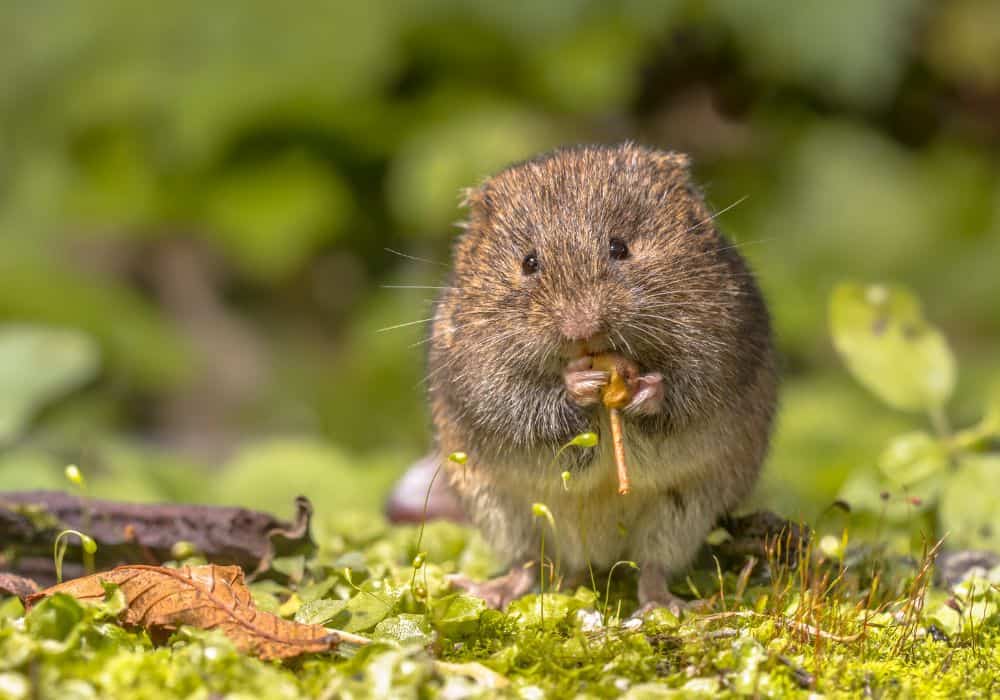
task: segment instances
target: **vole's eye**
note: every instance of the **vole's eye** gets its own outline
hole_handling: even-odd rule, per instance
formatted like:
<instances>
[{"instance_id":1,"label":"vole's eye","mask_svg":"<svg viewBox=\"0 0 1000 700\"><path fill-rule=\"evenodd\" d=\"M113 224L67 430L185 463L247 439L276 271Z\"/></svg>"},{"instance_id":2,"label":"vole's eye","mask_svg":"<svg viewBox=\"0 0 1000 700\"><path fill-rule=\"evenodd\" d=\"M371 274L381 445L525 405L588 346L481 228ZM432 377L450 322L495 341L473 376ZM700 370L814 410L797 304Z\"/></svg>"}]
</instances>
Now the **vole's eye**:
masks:
<instances>
[{"instance_id":1,"label":"vole's eye","mask_svg":"<svg viewBox=\"0 0 1000 700\"><path fill-rule=\"evenodd\" d=\"M522 271L524 275L531 275L537 273L540 267L540 264L536 252L531 252L525 256L522 262Z\"/></svg>"},{"instance_id":2,"label":"vole's eye","mask_svg":"<svg viewBox=\"0 0 1000 700\"><path fill-rule=\"evenodd\" d=\"M629 255L629 250L627 245L624 240L616 237L610 239L609 248L610 257L615 260L621 260L626 259Z\"/></svg>"}]
</instances>

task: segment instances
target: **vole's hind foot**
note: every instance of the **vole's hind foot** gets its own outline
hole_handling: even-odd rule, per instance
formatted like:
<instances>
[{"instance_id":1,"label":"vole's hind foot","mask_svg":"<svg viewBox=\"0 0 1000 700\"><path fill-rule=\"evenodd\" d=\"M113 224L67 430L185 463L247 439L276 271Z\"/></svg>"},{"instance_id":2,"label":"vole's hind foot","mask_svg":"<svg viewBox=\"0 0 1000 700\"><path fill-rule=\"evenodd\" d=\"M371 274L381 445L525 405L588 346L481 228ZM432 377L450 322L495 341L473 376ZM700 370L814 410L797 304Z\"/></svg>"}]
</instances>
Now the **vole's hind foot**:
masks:
<instances>
[{"instance_id":1,"label":"vole's hind foot","mask_svg":"<svg viewBox=\"0 0 1000 700\"><path fill-rule=\"evenodd\" d=\"M654 415L662 409L664 402L664 390L662 373L650 373L636 377L629 381L632 399L624 410L630 414Z\"/></svg>"},{"instance_id":2,"label":"vole's hind foot","mask_svg":"<svg viewBox=\"0 0 1000 700\"><path fill-rule=\"evenodd\" d=\"M633 618L640 618L653 609L660 607L667 609L679 617L683 611L697 609L706 603L702 600L687 601L671 593L667 587L667 577L662 568L655 566L646 566L641 569L638 584L638 597L640 606L633 614Z\"/></svg>"},{"instance_id":3,"label":"vole's hind foot","mask_svg":"<svg viewBox=\"0 0 1000 700\"><path fill-rule=\"evenodd\" d=\"M535 582L535 570L523 565L513 567L507 574L482 582L476 582L461 574L453 575L448 577L449 582L453 588L457 588L484 600L490 608L503 609L513 600L522 596L531 590Z\"/></svg>"},{"instance_id":4,"label":"vole's hind foot","mask_svg":"<svg viewBox=\"0 0 1000 700\"><path fill-rule=\"evenodd\" d=\"M563 376L568 395L575 404L582 407L591 406L600 403L603 391L609 380L609 373L592 369L592 358L588 356L576 359L567 364Z\"/></svg>"},{"instance_id":5,"label":"vole's hind foot","mask_svg":"<svg viewBox=\"0 0 1000 700\"><path fill-rule=\"evenodd\" d=\"M700 599L687 600L679 597L668 591L666 591L655 599L649 599L644 602L631 614L630 619L640 619L653 610L659 608L665 608L679 618L684 611L698 611L707 605L707 601Z\"/></svg>"}]
</instances>

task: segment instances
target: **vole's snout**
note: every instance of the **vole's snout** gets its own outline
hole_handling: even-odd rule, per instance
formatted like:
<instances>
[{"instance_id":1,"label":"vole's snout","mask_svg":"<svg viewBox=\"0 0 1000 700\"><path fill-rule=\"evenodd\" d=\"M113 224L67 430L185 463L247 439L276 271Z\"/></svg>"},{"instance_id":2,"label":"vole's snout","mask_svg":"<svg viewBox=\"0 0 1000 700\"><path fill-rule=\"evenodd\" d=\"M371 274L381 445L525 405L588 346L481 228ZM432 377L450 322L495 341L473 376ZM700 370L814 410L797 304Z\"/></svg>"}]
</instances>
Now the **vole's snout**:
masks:
<instances>
[{"instance_id":1,"label":"vole's snout","mask_svg":"<svg viewBox=\"0 0 1000 700\"><path fill-rule=\"evenodd\" d=\"M597 300L584 298L575 300L564 305L557 315L557 323L559 332L569 348L578 351L581 355L599 351L605 347L608 329L604 315Z\"/></svg>"},{"instance_id":2,"label":"vole's snout","mask_svg":"<svg viewBox=\"0 0 1000 700\"><path fill-rule=\"evenodd\" d=\"M564 339L571 341L588 341L593 339L602 334L604 330L603 324L599 318L576 315L560 318L559 326L559 330Z\"/></svg>"}]
</instances>

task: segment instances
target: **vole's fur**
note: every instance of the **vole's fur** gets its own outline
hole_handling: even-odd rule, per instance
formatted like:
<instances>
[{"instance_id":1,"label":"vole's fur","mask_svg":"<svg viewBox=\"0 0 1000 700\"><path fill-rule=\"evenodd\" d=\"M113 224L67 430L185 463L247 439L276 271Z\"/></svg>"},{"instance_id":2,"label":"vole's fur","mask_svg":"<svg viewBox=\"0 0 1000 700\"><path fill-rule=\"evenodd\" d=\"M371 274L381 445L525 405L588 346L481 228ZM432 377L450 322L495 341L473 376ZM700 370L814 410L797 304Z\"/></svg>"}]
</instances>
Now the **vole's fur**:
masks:
<instances>
[{"instance_id":1,"label":"vole's fur","mask_svg":"<svg viewBox=\"0 0 1000 700\"><path fill-rule=\"evenodd\" d=\"M462 451L469 455L466 465L448 463L448 475L467 512L491 544L515 566L537 558L542 524L532 513L532 503L545 502L555 518L556 530L546 534L547 548L568 572L606 568L620 560L635 560L643 571L639 596L653 603L667 598L663 578L688 564L715 522L745 498L755 482L767 448L775 406L777 382L768 313L755 281L737 250L717 231L711 213L690 178L686 156L628 144L560 150L508 168L467 193L469 218L455 246L451 281L438 300L431 331L428 384L439 455ZM614 350L634 362L641 372L662 374L662 395L625 415L625 439L633 492L618 496L606 410L600 405L581 405L568 393L567 363L576 356ZM598 448L568 448L554 464L557 449L576 435L589 429L601 435ZM614 260L608 250L613 236L627 243L628 257ZM499 605L524 589L522 581L493 600ZM526 275L523 258L534 252L538 271ZM572 472L567 491L560 476L568 468Z\"/></svg>"}]
</instances>

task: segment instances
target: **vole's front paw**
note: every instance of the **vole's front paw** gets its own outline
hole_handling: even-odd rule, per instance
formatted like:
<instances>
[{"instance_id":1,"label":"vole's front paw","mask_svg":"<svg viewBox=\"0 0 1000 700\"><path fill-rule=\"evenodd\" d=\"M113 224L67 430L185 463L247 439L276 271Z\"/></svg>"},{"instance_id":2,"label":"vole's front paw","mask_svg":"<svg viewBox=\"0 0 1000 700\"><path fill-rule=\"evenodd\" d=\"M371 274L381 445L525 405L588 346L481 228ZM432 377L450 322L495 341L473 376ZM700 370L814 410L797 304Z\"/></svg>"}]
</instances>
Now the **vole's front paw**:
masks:
<instances>
[{"instance_id":1,"label":"vole's front paw","mask_svg":"<svg viewBox=\"0 0 1000 700\"><path fill-rule=\"evenodd\" d=\"M609 380L609 373L592 369L592 358L584 357L572 361L566 365L563 375L566 389L571 401L582 408L600 403L603 391Z\"/></svg>"},{"instance_id":2,"label":"vole's front paw","mask_svg":"<svg viewBox=\"0 0 1000 700\"><path fill-rule=\"evenodd\" d=\"M664 398L664 384L662 375L658 373L650 373L644 375L640 375L629 381L630 389L632 393L632 399L624 410L630 414L649 415L654 415L662 409Z\"/></svg>"}]
</instances>

